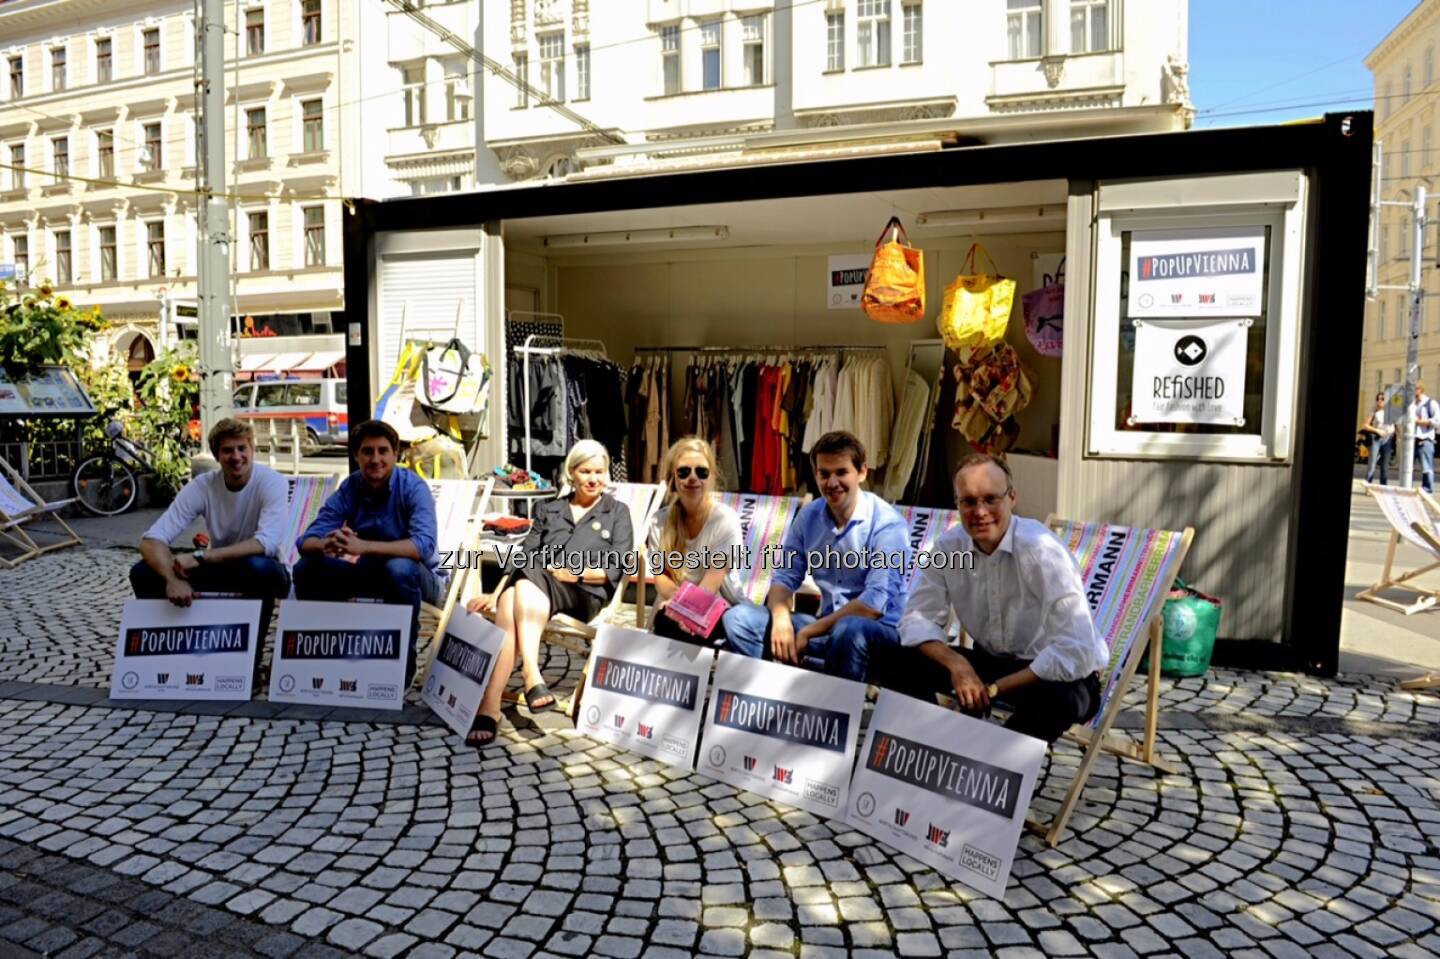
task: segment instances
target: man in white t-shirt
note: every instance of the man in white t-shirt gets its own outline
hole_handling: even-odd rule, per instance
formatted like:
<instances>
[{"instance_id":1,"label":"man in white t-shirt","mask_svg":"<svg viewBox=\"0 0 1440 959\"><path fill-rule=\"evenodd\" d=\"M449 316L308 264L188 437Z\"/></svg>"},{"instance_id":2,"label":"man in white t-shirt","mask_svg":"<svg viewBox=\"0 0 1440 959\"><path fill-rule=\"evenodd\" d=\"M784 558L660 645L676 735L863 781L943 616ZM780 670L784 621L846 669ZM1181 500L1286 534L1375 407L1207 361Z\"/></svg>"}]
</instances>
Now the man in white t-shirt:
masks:
<instances>
[{"instance_id":1,"label":"man in white t-shirt","mask_svg":"<svg viewBox=\"0 0 1440 959\"><path fill-rule=\"evenodd\" d=\"M1420 473L1422 486L1426 493L1433 493L1434 479L1434 458L1437 421L1440 421L1440 404L1428 396L1423 383L1417 383L1415 389L1415 402L1412 408L1414 416L1415 430L1415 447L1416 465Z\"/></svg>"},{"instance_id":2,"label":"man in white t-shirt","mask_svg":"<svg viewBox=\"0 0 1440 959\"><path fill-rule=\"evenodd\" d=\"M259 627L261 642L266 634L275 601L289 594L289 574L280 558L288 513L288 486L284 477L268 467L253 463L253 429L243 421L226 417L212 428L207 442L221 469L198 475L180 490L172 504L144 535L139 547L143 559L131 569L130 579L137 598L165 598L176 606L189 607L196 592L225 592L263 601ZM190 553L175 555L169 546L198 516L203 518L210 545Z\"/></svg>"}]
</instances>

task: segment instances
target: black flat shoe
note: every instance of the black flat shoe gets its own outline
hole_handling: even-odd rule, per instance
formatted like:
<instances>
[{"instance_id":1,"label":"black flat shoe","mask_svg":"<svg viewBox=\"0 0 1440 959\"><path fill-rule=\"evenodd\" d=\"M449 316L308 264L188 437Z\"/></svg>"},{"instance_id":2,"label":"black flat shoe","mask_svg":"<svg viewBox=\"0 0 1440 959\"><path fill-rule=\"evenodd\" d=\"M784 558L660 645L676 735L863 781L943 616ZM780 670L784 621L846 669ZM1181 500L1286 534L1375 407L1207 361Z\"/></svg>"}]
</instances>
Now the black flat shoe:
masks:
<instances>
[{"instance_id":1,"label":"black flat shoe","mask_svg":"<svg viewBox=\"0 0 1440 959\"><path fill-rule=\"evenodd\" d=\"M557 704L557 699L548 689L545 683L541 682L525 691L524 695L529 711L533 714L546 712L555 708ZM548 698L549 702L536 705L536 700L544 700Z\"/></svg>"},{"instance_id":2,"label":"black flat shoe","mask_svg":"<svg viewBox=\"0 0 1440 959\"><path fill-rule=\"evenodd\" d=\"M466 744L481 750L496 740L498 733L498 720L494 717L482 714L478 714L473 722L469 733L466 738ZM488 734L482 739L476 739L477 734Z\"/></svg>"}]
</instances>

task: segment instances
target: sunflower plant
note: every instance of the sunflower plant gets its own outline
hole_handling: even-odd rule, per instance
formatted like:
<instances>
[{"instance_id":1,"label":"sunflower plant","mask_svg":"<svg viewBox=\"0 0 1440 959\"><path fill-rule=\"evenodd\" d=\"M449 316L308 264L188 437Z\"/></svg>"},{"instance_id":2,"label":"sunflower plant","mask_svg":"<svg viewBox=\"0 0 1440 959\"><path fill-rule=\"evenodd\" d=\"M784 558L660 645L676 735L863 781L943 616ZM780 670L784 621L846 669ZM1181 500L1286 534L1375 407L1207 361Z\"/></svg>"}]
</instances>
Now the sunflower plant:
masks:
<instances>
[{"instance_id":1,"label":"sunflower plant","mask_svg":"<svg viewBox=\"0 0 1440 959\"><path fill-rule=\"evenodd\" d=\"M45 283L34 289L19 291L0 280L0 364L12 378L21 377L41 366L61 364L73 368L82 363L94 335L105 328L105 321L98 307L88 310L77 308L65 295L56 295L52 287Z\"/></svg>"},{"instance_id":2,"label":"sunflower plant","mask_svg":"<svg viewBox=\"0 0 1440 959\"><path fill-rule=\"evenodd\" d=\"M142 441L154 456L158 487L169 493L175 493L189 477L191 458L198 448L190 437L189 425L199 394L196 345L191 341L184 341L158 355L139 375L136 391L139 404L132 418Z\"/></svg>"}]
</instances>

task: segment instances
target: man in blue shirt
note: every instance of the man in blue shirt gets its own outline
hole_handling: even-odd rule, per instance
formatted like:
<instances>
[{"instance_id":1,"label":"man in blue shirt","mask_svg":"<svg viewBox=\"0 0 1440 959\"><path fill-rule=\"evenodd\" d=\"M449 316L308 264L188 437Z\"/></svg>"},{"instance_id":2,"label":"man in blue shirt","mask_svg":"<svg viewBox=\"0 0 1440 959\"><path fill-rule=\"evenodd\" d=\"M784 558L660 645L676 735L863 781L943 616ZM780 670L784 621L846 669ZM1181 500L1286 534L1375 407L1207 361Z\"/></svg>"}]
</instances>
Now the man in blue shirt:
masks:
<instances>
[{"instance_id":1,"label":"man in blue shirt","mask_svg":"<svg viewBox=\"0 0 1440 959\"><path fill-rule=\"evenodd\" d=\"M785 535L765 607L748 604L735 605L723 615L729 650L750 656L821 668L833 675L864 682L871 649L881 643L898 644L898 623L904 608L903 575L911 555L907 523L893 507L874 494L860 489L868 474L863 445L851 433L836 431L823 435L811 449L811 463L823 498L803 506ZM809 572L822 594L819 618L790 611L790 599Z\"/></svg>"},{"instance_id":2,"label":"man in blue shirt","mask_svg":"<svg viewBox=\"0 0 1440 959\"><path fill-rule=\"evenodd\" d=\"M408 684L415 674L419 608L422 601L436 603L440 587L434 570L438 567L436 516L432 494L424 481L408 470L395 468L399 443L396 431L383 421L370 420L350 431L349 445L359 467L323 505L317 517L296 542L302 555L294 568L295 593L298 599L340 601L369 596L398 605L411 605L412 613L406 678Z\"/></svg>"}]
</instances>

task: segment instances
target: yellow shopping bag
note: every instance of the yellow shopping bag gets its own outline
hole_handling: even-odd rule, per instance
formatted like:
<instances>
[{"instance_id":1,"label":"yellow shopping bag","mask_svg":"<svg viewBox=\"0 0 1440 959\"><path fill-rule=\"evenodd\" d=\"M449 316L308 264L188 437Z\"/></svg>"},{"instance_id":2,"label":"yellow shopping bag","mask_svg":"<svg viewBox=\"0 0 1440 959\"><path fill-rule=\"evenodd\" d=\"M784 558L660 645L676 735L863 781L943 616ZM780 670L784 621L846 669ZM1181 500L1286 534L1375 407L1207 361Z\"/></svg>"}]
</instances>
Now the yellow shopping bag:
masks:
<instances>
[{"instance_id":1,"label":"yellow shopping bag","mask_svg":"<svg viewBox=\"0 0 1440 959\"><path fill-rule=\"evenodd\" d=\"M1016 287L1015 280L1002 277L989 254L978 244L972 244L962 265L962 272L946 290L941 310L937 318L937 327L948 348L956 350L969 350L994 345L1003 339L1014 303ZM992 273L976 273L975 261L977 250L990 260Z\"/></svg>"}]
</instances>

